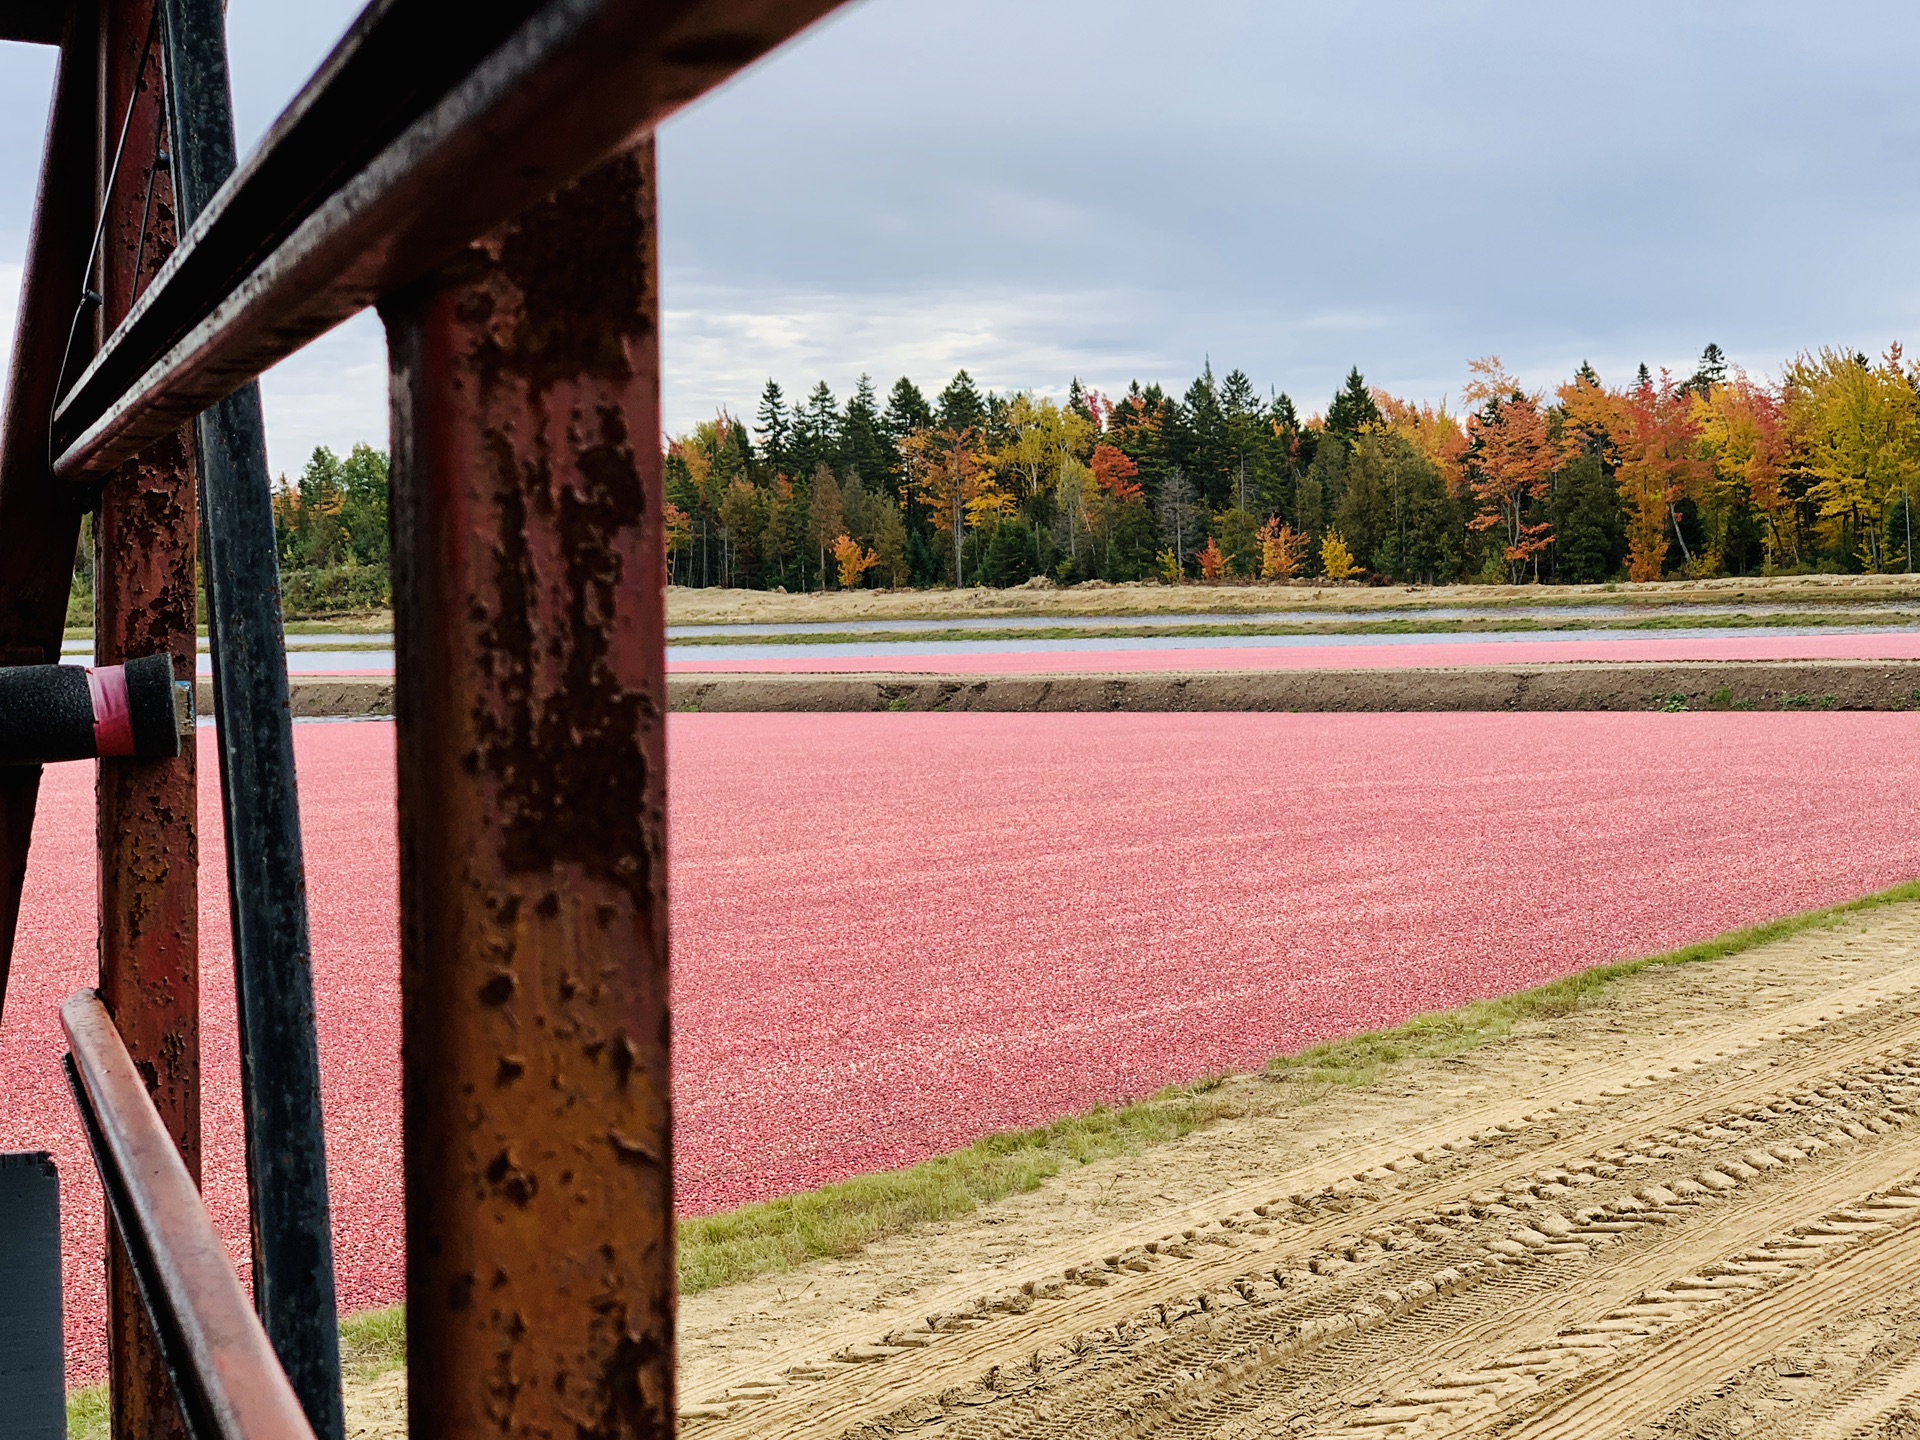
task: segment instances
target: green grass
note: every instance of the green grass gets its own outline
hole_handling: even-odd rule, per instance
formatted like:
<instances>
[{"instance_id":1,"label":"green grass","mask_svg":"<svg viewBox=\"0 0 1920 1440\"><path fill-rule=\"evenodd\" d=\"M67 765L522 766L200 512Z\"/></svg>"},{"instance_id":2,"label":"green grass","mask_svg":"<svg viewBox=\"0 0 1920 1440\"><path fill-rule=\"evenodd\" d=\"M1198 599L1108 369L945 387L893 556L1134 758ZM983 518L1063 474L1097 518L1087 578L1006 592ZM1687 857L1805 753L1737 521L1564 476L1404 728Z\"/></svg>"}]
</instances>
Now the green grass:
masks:
<instances>
[{"instance_id":1,"label":"green grass","mask_svg":"<svg viewBox=\"0 0 1920 1440\"><path fill-rule=\"evenodd\" d=\"M108 1391L106 1385L95 1385L71 1392L67 1399L67 1427L69 1440L105 1440L110 1432L110 1416L108 1404Z\"/></svg>"},{"instance_id":2,"label":"green grass","mask_svg":"<svg viewBox=\"0 0 1920 1440\"><path fill-rule=\"evenodd\" d=\"M341 1358L344 1377L348 1385L365 1384L405 1364L404 1307L395 1307L348 1316L341 1321ZM95 1385L72 1391L67 1398L68 1440L106 1440L110 1429L107 1386Z\"/></svg>"},{"instance_id":3,"label":"green grass","mask_svg":"<svg viewBox=\"0 0 1920 1440\"><path fill-rule=\"evenodd\" d=\"M1178 1139L1219 1120L1292 1109L1339 1089L1366 1086L1408 1062L1447 1058L1505 1038L1523 1023L1567 1016L1601 1001L1617 982L1651 969L1713 961L1892 905L1920 902L1920 880L1852 901L1727 933L1686 947L1639 959L1596 966L1542 986L1320 1045L1271 1060L1258 1077L1265 1085L1230 1085L1226 1075L1170 1087L1131 1105L1100 1107L1032 1129L1000 1133L906 1169L863 1176L718 1215L682 1220L678 1227L680 1289L687 1295L789 1271L816 1259L852 1256L866 1246L1034 1189L1068 1168ZM395 1307L351 1316L342 1321L342 1365L350 1382L365 1383L405 1363L404 1310ZM73 1440L96 1440L106 1434L105 1387L88 1387L68 1397L69 1429Z\"/></svg>"},{"instance_id":4,"label":"green grass","mask_svg":"<svg viewBox=\"0 0 1920 1440\"><path fill-rule=\"evenodd\" d=\"M288 619L284 625L285 633L295 635L336 635L349 636L391 632L393 615L387 610L350 613L324 619ZM64 638L69 641L92 639L94 632L92 624L70 624L64 628ZM197 629L203 639L208 635L208 627L202 623Z\"/></svg>"}]
</instances>

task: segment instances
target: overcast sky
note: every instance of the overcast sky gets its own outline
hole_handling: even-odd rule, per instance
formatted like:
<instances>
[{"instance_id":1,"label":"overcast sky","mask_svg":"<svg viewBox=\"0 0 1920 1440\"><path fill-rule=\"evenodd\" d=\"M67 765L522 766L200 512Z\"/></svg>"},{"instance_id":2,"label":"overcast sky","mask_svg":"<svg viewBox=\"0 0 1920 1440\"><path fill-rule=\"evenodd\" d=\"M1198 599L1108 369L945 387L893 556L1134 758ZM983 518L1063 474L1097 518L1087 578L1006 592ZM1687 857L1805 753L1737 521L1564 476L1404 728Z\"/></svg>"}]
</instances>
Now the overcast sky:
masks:
<instances>
[{"instance_id":1,"label":"overcast sky","mask_svg":"<svg viewBox=\"0 0 1920 1440\"><path fill-rule=\"evenodd\" d=\"M1136 378L1182 386L1209 358L1319 410L1351 364L1393 391L1430 399L1458 392L1468 359L1497 352L1528 382L1555 383L1586 357L1616 380L1641 363L1687 367L1709 339L1750 369L1769 372L1798 349L1833 343L1871 351L1920 332L1920 113L1912 80L1920 7L1883 0L1612 0L1607 6L1459 0L864 0L667 125L661 134L667 424L680 430L722 405L749 414L768 374L795 393L824 377L842 397L863 370L885 387L903 373L934 389L964 364L984 386L1061 392L1072 377L1113 390ZM314 444L385 443L384 362L378 326L364 316L270 374L265 399L274 467L295 469ZM236 98L243 149L257 138L358 9L339 0L230 0ZM0 45L0 298L11 323L51 69L46 53Z\"/></svg>"}]
</instances>

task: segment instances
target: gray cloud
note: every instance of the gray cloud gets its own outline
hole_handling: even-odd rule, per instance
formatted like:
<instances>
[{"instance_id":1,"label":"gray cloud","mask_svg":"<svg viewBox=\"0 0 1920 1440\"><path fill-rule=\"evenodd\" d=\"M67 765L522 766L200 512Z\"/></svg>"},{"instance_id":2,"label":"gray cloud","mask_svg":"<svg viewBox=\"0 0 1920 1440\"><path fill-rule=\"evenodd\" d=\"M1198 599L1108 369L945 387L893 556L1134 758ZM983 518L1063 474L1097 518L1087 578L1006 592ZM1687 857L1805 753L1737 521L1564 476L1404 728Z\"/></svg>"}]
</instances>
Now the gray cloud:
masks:
<instances>
[{"instance_id":1,"label":"gray cloud","mask_svg":"<svg viewBox=\"0 0 1920 1440\"><path fill-rule=\"evenodd\" d=\"M844 394L861 371L938 385L961 363L994 388L1187 380L1207 358L1320 405L1351 364L1394 390L1427 397L1458 389L1468 358L1495 351L1532 382L1558 380L1584 357L1616 376L1640 362L1686 365L1709 339L1763 371L1803 346L1837 342L1871 350L1915 329L1920 299L1911 253L1920 209L1920 120L1907 71L1920 39L1920 11L1885 0L1844 0L1815 9L1778 0L1547 7L1510 0L1358 0L1338 7L1268 0L865 0L665 126L661 137L667 422L680 429L722 405L748 409L767 374L795 388L824 377ZM265 385L275 467L293 468L314 444L385 438L379 327L364 317L274 371ZM233 0L231 20L242 144L255 139L352 16L341 0ZM0 302L22 253L49 68L43 55L0 46Z\"/></svg>"}]
</instances>

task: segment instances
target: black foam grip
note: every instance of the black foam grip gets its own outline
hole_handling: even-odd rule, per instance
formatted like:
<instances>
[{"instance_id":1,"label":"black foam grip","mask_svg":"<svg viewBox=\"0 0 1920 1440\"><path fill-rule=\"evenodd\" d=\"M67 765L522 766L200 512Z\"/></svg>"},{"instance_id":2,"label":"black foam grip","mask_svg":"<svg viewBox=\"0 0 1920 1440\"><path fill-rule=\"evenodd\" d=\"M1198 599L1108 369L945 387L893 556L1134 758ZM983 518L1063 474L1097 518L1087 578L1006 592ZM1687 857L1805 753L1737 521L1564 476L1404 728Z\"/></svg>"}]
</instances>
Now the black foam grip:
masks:
<instances>
[{"instance_id":1,"label":"black foam grip","mask_svg":"<svg viewBox=\"0 0 1920 1440\"><path fill-rule=\"evenodd\" d=\"M164 758L176 756L180 751L180 735L174 707L174 678L173 663L170 655L160 654L126 662L125 669L131 724L134 736L135 756L139 758Z\"/></svg>"},{"instance_id":2,"label":"black foam grip","mask_svg":"<svg viewBox=\"0 0 1920 1440\"><path fill-rule=\"evenodd\" d=\"M43 665L0 668L0 764L27 764L88 758L95 754L93 708L86 670L77 665Z\"/></svg>"}]
</instances>

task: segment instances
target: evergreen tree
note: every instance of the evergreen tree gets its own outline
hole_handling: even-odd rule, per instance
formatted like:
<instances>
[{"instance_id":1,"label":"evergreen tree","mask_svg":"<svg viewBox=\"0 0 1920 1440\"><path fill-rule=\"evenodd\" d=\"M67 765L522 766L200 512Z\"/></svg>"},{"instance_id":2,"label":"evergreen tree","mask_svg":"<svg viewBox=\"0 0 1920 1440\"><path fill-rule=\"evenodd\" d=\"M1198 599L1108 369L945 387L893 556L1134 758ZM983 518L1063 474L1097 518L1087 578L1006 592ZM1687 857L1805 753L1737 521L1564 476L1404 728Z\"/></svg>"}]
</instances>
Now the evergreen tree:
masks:
<instances>
[{"instance_id":1,"label":"evergreen tree","mask_svg":"<svg viewBox=\"0 0 1920 1440\"><path fill-rule=\"evenodd\" d=\"M1355 559L1363 566L1401 582L1443 583L1457 577L1463 558L1462 536L1467 516L1463 504L1449 494L1445 479L1435 464L1401 435L1368 433L1359 437L1346 461L1346 488L1336 516L1336 527L1348 541Z\"/></svg>"},{"instance_id":2,"label":"evergreen tree","mask_svg":"<svg viewBox=\"0 0 1920 1440\"><path fill-rule=\"evenodd\" d=\"M1297 524L1297 492L1300 475L1312 461L1315 433L1303 426L1294 403L1284 391L1272 400L1264 418L1271 441L1271 458L1261 498L1263 512Z\"/></svg>"},{"instance_id":3,"label":"evergreen tree","mask_svg":"<svg viewBox=\"0 0 1920 1440\"><path fill-rule=\"evenodd\" d=\"M1226 422L1218 390L1209 362L1187 391L1172 417L1176 422L1171 435L1173 455L1209 510L1227 509L1232 503L1232 493L1236 476Z\"/></svg>"},{"instance_id":4,"label":"evergreen tree","mask_svg":"<svg viewBox=\"0 0 1920 1440\"><path fill-rule=\"evenodd\" d=\"M1361 372L1355 366L1350 372L1343 386L1330 403L1326 418L1327 433L1350 440L1367 426L1380 424L1382 417Z\"/></svg>"},{"instance_id":5,"label":"evergreen tree","mask_svg":"<svg viewBox=\"0 0 1920 1440\"><path fill-rule=\"evenodd\" d=\"M771 474L792 474L791 448L793 427L782 389L775 380L769 378L763 390L758 412L756 428L760 437L760 455Z\"/></svg>"},{"instance_id":6,"label":"evergreen tree","mask_svg":"<svg viewBox=\"0 0 1920 1440\"><path fill-rule=\"evenodd\" d=\"M1095 422L1096 418L1089 402L1087 392L1077 375L1070 383L1066 408L1090 423Z\"/></svg>"},{"instance_id":7,"label":"evergreen tree","mask_svg":"<svg viewBox=\"0 0 1920 1440\"><path fill-rule=\"evenodd\" d=\"M1001 521L995 528L977 568L977 581L983 585L1004 588L1023 583L1035 573L1036 543L1032 529L1024 518L1009 518Z\"/></svg>"},{"instance_id":8,"label":"evergreen tree","mask_svg":"<svg viewBox=\"0 0 1920 1440\"><path fill-rule=\"evenodd\" d=\"M1229 457L1229 487L1233 507L1251 514L1265 509L1265 498L1271 489L1276 457L1276 439L1248 376L1238 368L1229 374L1219 392Z\"/></svg>"},{"instance_id":9,"label":"evergreen tree","mask_svg":"<svg viewBox=\"0 0 1920 1440\"><path fill-rule=\"evenodd\" d=\"M888 442L872 379L864 373L859 378L855 394L848 402L840 427L840 470L844 475L857 475L870 486L884 486L888 472Z\"/></svg>"},{"instance_id":10,"label":"evergreen tree","mask_svg":"<svg viewBox=\"0 0 1920 1440\"><path fill-rule=\"evenodd\" d=\"M1627 547L1624 515L1616 483L1605 473L1599 455L1589 453L1576 459L1557 475L1548 508L1555 539L1553 564L1555 579L1565 583L1598 583L1613 578L1624 565Z\"/></svg>"},{"instance_id":11,"label":"evergreen tree","mask_svg":"<svg viewBox=\"0 0 1920 1440\"><path fill-rule=\"evenodd\" d=\"M1713 386L1724 382L1729 371L1722 348L1710 342L1704 349L1695 373L1681 388L1704 398L1710 394Z\"/></svg>"},{"instance_id":12,"label":"evergreen tree","mask_svg":"<svg viewBox=\"0 0 1920 1440\"><path fill-rule=\"evenodd\" d=\"M1296 528L1317 539L1324 531L1332 515L1336 513L1345 489L1347 446L1336 441L1317 445L1312 462L1301 477L1298 486Z\"/></svg>"},{"instance_id":13,"label":"evergreen tree","mask_svg":"<svg viewBox=\"0 0 1920 1440\"><path fill-rule=\"evenodd\" d=\"M815 387L795 417L792 442L792 461L796 470L812 476L821 466L832 466L838 461L840 453L839 414L836 401L828 385L822 380Z\"/></svg>"},{"instance_id":14,"label":"evergreen tree","mask_svg":"<svg viewBox=\"0 0 1920 1440\"><path fill-rule=\"evenodd\" d=\"M901 376L892 387L881 424L886 444L886 476L888 487L895 499L904 499L906 486L906 474L900 446L913 431L932 427L932 410L923 393L910 379Z\"/></svg>"},{"instance_id":15,"label":"evergreen tree","mask_svg":"<svg viewBox=\"0 0 1920 1440\"><path fill-rule=\"evenodd\" d=\"M987 416L987 406L972 378L965 369L961 369L941 393L938 402L938 420L940 428L952 430L957 433L969 428L982 429Z\"/></svg>"}]
</instances>

